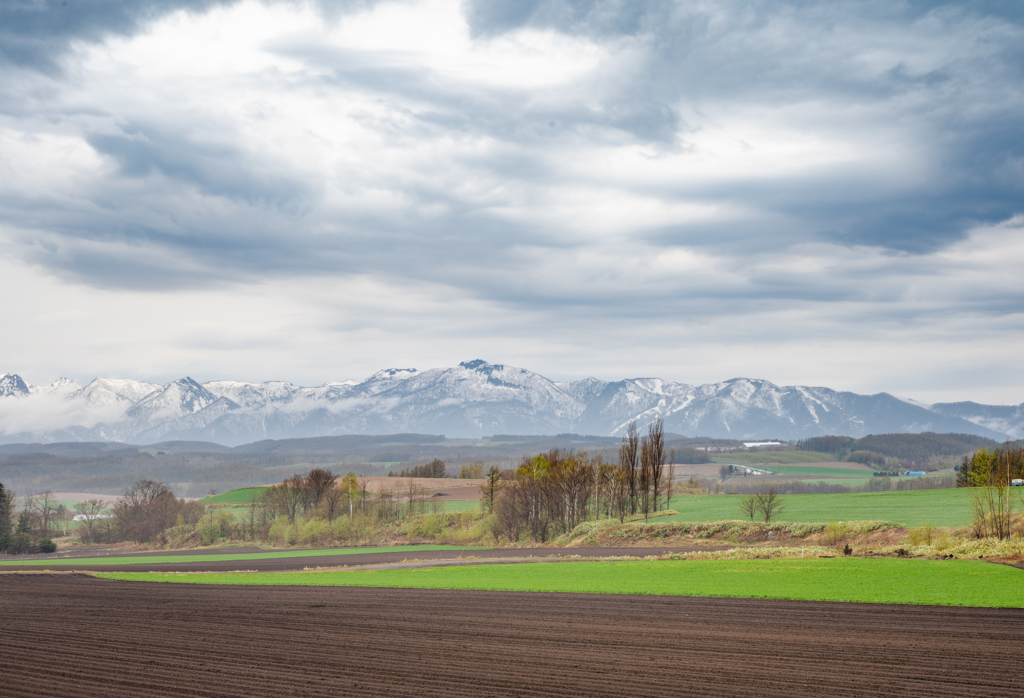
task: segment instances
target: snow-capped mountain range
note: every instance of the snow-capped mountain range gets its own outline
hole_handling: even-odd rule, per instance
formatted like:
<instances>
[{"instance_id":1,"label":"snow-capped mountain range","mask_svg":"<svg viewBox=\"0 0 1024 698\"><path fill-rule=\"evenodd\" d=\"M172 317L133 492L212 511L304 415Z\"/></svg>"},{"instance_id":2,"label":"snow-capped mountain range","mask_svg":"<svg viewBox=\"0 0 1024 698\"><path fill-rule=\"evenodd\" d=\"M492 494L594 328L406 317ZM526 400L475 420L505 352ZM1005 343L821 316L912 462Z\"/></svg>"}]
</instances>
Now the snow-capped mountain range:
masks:
<instances>
[{"instance_id":1,"label":"snow-capped mountain range","mask_svg":"<svg viewBox=\"0 0 1024 698\"><path fill-rule=\"evenodd\" d=\"M0 375L0 443L79 441L112 441L141 444L172 440L208 441L233 446L260 440L350 434L418 433L465 437L499 434L557 434L620 435L632 419L644 424L661 417L668 431L686 435L741 439L777 438L796 439L828 434L859 436L876 433L936 431L978 434L999 440L1024 436L1024 406L990 406L967 402L925 406L895 398L889 394L861 395L822 387L778 386L764 380L742 378L696 386L647 377L609 382L591 378L573 382L555 382L528 370L476 360L449 369L387 369L363 381L330 382L318 387L302 387L286 382L251 383L215 380L202 384L186 377L163 386L133 380L98 378L84 387L66 378L45 386L31 386L14 374Z\"/></svg>"}]
</instances>

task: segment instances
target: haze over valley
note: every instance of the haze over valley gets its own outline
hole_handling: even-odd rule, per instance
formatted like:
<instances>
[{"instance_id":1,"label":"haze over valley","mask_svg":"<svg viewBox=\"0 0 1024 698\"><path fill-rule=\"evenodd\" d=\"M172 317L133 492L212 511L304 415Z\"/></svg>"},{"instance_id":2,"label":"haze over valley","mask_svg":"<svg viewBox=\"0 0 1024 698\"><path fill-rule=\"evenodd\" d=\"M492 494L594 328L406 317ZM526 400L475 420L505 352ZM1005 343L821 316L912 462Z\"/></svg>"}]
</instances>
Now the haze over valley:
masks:
<instances>
[{"instance_id":1,"label":"haze over valley","mask_svg":"<svg viewBox=\"0 0 1024 698\"><path fill-rule=\"evenodd\" d=\"M644 425L660 417L667 431L681 435L736 439L772 438L794 440L829 434L856 436L884 433L950 432L974 434L1000 440L1024 435L1024 406L983 405L969 402L923 405L899 399L888 394L864 395L811 386L778 386L766 380L740 378L697 386L654 378L556 382L525 369L475 360L448 369L385 369L360 382L349 380L305 388L285 382L252 383L224 380L199 383L187 377L162 385L127 379L98 378L83 386L65 378L45 386L30 386L15 373L0 376L0 443L109 441L142 444L170 441L206 441L230 447L262 440L357 434L365 435L411 433L444 435L450 438L474 438L498 434L549 435L567 433L620 437L631 420Z\"/></svg>"}]
</instances>

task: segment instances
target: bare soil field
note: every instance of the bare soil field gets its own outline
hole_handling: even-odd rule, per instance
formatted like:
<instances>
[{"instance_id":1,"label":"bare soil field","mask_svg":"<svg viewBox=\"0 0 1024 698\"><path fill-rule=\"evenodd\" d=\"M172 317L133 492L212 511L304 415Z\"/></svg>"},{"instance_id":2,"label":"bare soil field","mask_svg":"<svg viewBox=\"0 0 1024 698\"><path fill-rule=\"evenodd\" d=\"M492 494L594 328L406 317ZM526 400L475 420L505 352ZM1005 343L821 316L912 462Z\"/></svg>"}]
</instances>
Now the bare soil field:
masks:
<instances>
[{"instance_id":1,"label":"bare soil field","mask_svg":"<svg viewBox=\"0 0 1024 698\"><path fill-rule=\"evenodd\" d=\"M80 575L0 575L0 670L4 696L462 696L962 696L1018 696L1024 694L1024 676L1014 666L1024 647L1024 611L1012 610L669 597L348 588L200 586L106 581Z\"/></svg>"},{"instance_id":2,"label":"bare soil field","mask_svg":"<svg viewBox=\"0 0 1024 698\"><path fill-rule=\"evenodd\" d=\"M482 495L481 487L486 481L482 479L432 478L387 477L377 476L368 476L363 478L367 483L369 491L376 493L387 491L393 492L398 495L408 491L410 484L419 491L416 495L430 497L440 493L444 495L445 501L479 501Z\"/></svg>"},{"instance_id":3,"label":"bare soil field","mask_svg":"<svg viewBox=\"0 0 1024 698\"><path fill-rule=\"evenodd\" d=\"M535 557L641 557L699 550L725 550L729 546L689 546L641 547L518 548L479 550L415 551L378 552L372 553L255 560L213 561L199 561L184 563L150 563L127 566L123 565L77 564L70 558L52 558L55 564L33 568L61 571L123 572L128 571L197 572L221 572L241 570L267 572L277 572L322 567L336 567L396 563L408 560L451 560L470 557L486 559ZM185 551L185 554L248 552L273 552L257 548L223 548L200 551ZM123 555L118 557L177 555L180 551ZM0 572L14 572L13 567L3 567ZM45 556L31 556L36 559L45 559Z\"/></svg>"}]
</instances>

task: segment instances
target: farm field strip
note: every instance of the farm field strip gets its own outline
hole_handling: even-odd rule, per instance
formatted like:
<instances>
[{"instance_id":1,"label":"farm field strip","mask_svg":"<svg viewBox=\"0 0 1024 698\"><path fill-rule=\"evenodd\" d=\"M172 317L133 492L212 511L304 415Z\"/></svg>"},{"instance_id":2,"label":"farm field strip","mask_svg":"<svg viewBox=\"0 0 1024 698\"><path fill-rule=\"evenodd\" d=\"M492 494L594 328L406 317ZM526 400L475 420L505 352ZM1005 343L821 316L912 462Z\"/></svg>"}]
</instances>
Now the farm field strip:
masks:
<instances>
[{"instance_id":1,"label":"farm field strip","mask_svg":"<svg viewBox=\"0 0 1024 698\"><path fill-rule=\"evenodd\" d=\"M769 451L749 452L737 451L726 453L716 453L710 456L712 462L718 464L737 463L747 465L754 465L816 463L834 462L834 456L825 453L806 451Z\"/></svg>"},{"instance_id":2,"label":"farm field strip","mask_svg":"<svg viewBox=\"0 0 1024 698\"><path fill-rule=\"evenodd\" d=\"M864 468L831 467L768 464L761 468L776 474L804 477L826 477L833 478L837 477L846 478L868 478L872 477L872 470Z\"/></svg>"},{"instance_id":3,"label":"farm field strip","mask_svg":"<svg viewBox=\"0 0 1024 698\"><path fill-rule=\"evenodd\" d=\"M287 572L299 570L364 566L417 561L475 559L498 559L522 557L546 558L551 557L580 557L584 558L607 557L643 557L696 551L725 550L726 546L691 544L659 547L616 547L483 549L463 550L433 550L403 551L401 546L379 549L363 548L358 552L340 556L314 555L301 557L235 561L209 561L210 555L198 556L195 562L164 564L158 556L142 570L166 572L232 572L242 569L248 572ZM50 558L45 565L33 565L32 570L115 572L124 571L124 565L81 564L75 559L60 559ZM16 567L0 568L4 573L14 573L21 569Z\"/></svg>"},{"instance_id":4,"label":"farm field strip","mask_svg":"<svg viewBox=\"0 0 1024 698\"><path fill-rule=\"evenodd\" d=\"M1024 572L1016 568L977 561L952 560L836 559L637 561L595 561L521 565L476 565L366 571L318 572L275 574L102 573L97 576L111 580L205 584L316 586L350 586L398 588L696 596L987 607L1024 608Z\"/></svg>"},{"instance_id":5,"label":"farm field strip","mask_svg":"<svg viewBox=\"0 0 1024 698\"><path fill-rule=\"evenodd\" d=\"M432 545L411 545L373 548L349 548L286 550L276 551L218 554L203 554L159 555L120 557L115 556L86 558L56 558L0 561L0 566L39 566L74 565L79 568L94 565L174 564L179 563L252 561L296 558L355 555L377 553L410 553L440 551L471 551L488 549L479 547Z\"/></svg>"},{"instance_id":6,"label":"farm field strip","mask_svg":"<svg viewBox=\"0 0 1024 698\"><path fill-rule=\"evenodd\" d=\"M853 695L1004 696L1024 694L1024 676L1006 669L1024 649L1019 629L1024 613L1014 609L973 609L725 599L348 588L204 586L113 582L72 575L0 575L0 644L5 696L168 696L191 695L425 696L586 695L592 696L747 695L788 696ZM60 663L53 663L53 637L60 635L75 638L62 646Z\"/></svg>"},{"instance_id":7,"label":"farm field strip","mask_svg":"<svg viewBox=\"0 0 1024 698\"><path fill-rule=\"evenodd\" d=\"M814 522L876 520L892 521L908 526L919 526L931 523L936 526L967 526L974 518L967 489L954 489L827 494L782 495L787 508L772 520L791 522ZM676 515L657 518L658 522L681 521L691 522L725 520L742 518L739 502L741 495L720 495L686 495L673 497L670 508L680 512Z\"/></svg>"}]
</instances>

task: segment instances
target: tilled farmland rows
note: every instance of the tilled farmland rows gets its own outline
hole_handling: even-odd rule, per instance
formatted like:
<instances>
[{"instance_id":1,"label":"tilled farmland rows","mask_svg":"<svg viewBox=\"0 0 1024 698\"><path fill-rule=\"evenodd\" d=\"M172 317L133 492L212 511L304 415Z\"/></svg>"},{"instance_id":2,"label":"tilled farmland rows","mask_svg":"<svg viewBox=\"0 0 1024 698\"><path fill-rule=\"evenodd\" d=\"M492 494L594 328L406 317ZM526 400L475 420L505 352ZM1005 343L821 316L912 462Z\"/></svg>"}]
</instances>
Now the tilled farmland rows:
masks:
<instances>
[{"instance_id":1,"label":"tilled farmland rows","mask_svg":"<svg viewBox=\"0 0 1024 698\"><path fill-rule=\"evenodd\" d=\"M350 588L201 586L107 581L79 575L9 574L0 576L0 694L6 696L336 696L426 695L431 696L531 695L644 696L683 695L874 696L1024 696L1024 680L1014 666L1024 649L1024 611L671 597Z\"/></svg>"}]
</instances>

